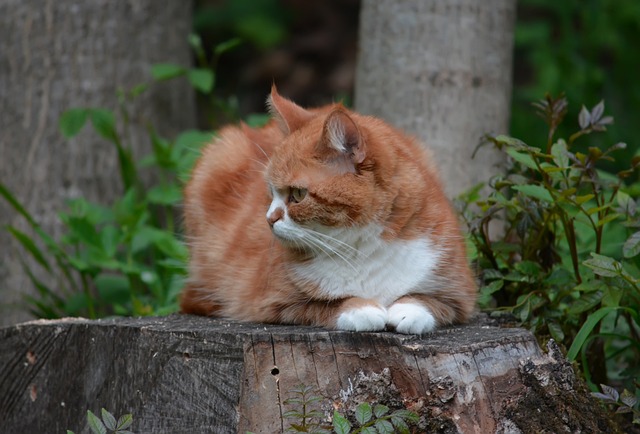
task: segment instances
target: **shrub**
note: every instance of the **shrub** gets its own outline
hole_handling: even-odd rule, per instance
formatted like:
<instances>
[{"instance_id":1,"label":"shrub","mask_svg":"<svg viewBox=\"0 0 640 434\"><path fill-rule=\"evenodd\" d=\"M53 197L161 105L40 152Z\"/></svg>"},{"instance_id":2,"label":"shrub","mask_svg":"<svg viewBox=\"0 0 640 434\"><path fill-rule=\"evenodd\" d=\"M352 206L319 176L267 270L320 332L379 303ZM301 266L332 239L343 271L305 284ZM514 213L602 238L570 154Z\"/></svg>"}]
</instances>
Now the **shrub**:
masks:
<instances>
[{"instance_id":1,"label":"shrub","mask_svg":"<svg viewBox=\"0 0 640 434\"><path fill-rule=\"evenodd\" d=\"M488 136L487 141L509 156L505 172L491 179L487 186L488 194L482 195L480 186L463 195L457 203L468 226L469 235L482 280L480 303L485 308L510 312L542 339L552 337L567 348L569 360L579 359L585 376L594 391L596 383L605 383L610 380L632 387L640 369L636 362L640 356L640 215L637 209L637 187L624 184L635 172L640 163L640 156L634 157L624 169L613 175L599 169L604 161L613 161L617 152L625 147L625 143L617 143L605 149L590 147L585 154L575 150L575 142L583 136L604 130L614 119L604 115L604 103L599 103L589 111L583 106L579 116L579 130L566 139L554 137L567 111L567 99L547 97L534 105L549 127L546 142L537 147L509 136Z\"/></svg>"}]
</instances>

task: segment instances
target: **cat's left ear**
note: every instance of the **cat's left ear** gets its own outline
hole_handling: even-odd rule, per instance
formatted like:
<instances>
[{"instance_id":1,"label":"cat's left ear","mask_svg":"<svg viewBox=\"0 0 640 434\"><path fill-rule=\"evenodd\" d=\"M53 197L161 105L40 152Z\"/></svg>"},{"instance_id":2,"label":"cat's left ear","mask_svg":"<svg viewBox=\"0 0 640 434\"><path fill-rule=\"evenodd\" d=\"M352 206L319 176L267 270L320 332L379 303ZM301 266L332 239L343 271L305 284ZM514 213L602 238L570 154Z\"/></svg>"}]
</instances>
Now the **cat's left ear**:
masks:
<instances>
[{"instance_id":1,"label":"cat's left ear","mask_svg":"<svg viewBox=\"0 0 640 434\"><path fill-rule=\"evenodd\" d=\"M366 156L365 145L362 135L357 125L351 116L342 108L339 107L331 112L325 121L321 140L320 144L333 151L338 151L340 155L347 158L351 164L355 166L363 162Z\"/></svg>"},{"instance_id":2,"label":"cat's left ear","mask_svg":"<svg viewBox=\"0 0 640 434\"><path fill-rule=\"evenodd\" d=\"M283 134L287 135L295 131L309 121L313 116L313 114L289 100L279 95L275 84L272 85L271 93L267 100L267 105L270 113L277 121Z\"/></svg>"}]
</instances>

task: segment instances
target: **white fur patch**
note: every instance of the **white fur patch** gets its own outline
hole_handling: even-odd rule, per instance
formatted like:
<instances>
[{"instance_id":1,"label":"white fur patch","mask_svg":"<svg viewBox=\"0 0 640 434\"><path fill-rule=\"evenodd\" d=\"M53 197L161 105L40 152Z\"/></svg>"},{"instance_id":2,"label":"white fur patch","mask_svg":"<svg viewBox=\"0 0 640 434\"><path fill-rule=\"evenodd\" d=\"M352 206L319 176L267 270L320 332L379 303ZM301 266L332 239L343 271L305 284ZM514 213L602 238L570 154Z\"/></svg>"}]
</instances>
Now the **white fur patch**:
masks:
<instances>
[{"instance_id":1,"label":"white fur patch","mask_svg":"<svg viewBox=\"0 0 640 434\"><path fill-rule=\"evenodd\" d=\"M408 241L385 241L380 238L382 231L380 227L372 225L364 228L345 228L337 230L322 229L315 232L322 232L322 237L318 236L318 240L324 241L329 245L323 247L317 256L308 262L295 266L294 272L303 281L309 281L317 284L325 297L334 299L352 296L377 300L382 306L389 306L397 299L412 292L420 286L420 293L425 293L424 289L438 262L440 252L427 237Z\"/></svg>"},{"instance_id":2,"label":"white fur patch","mask_svg":"<svg viewBox=\"0 0 640 434\"><path fill-rule=\"evenodd\" d=\"M436 325L436 321L430 310L423 306L413 303L395 303L388 310L387 324L395 328L396 332L406 334L420 334L427 333L435 329Z\"/></svg>"},{"instance_id":3,"label":"white fur patch","mask_svg":"<svg viewBox=\"0 0 640 434\"><path fill-rule=\"evenodd\" d=\"M267 219L269 219L271 215L275 212L277 208L282 208L285 213L286 211L286 205L283 199L279 197L274 197L266 214Z\"/></svg>"},{"instance_id":4,"label":"white fur patch","mask_svg":"<svg viewBox=\"0 0 640 434\"><path fill-rule=\"evenodd\" d=\"M337 318L337 328L341 330L354 331L376 331L383 330L386 324L387 314L385 310L374 306L364 306L366 307L355 308L344 312Z\"/></svg>"},{"instance_id":5,"label":"white fur patch","mask_svg":"<svg viewBox=\"0 0 640 434\"><path fill-rule=\"evenodd\" d=\"M342 152L346 152L345 145L344 147L345 139L345 131L344 127L342 123L333 118L329 120L327 132L330 145L335 149Z\"/></svg>"}]
</instances>

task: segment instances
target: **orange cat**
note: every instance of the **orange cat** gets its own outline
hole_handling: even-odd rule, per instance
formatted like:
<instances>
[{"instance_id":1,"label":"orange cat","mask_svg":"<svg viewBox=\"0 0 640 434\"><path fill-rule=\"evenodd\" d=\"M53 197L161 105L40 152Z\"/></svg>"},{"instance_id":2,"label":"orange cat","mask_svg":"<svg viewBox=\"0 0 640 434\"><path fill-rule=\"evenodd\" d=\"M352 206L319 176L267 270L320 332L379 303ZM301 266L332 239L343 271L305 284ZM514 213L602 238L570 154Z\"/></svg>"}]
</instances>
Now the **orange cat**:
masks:
<instances>
[{"instance_id":1,"label":"orange cat","mask_svg":"<svg viewBox=\"0 0 640 434\"><path fill-rule=\"evenodd\" d=\"M280 96L274 87L268 102L274 119L262 129L230 126L221 130L218 138L205 148L185 192L185 223L191 254L189 282L181 297L182 312L258 322L317 325L335 329L361 331L393 329L401 333L427 333L437 326L466 321L476 306L476 286L468 264L457 218L444 194L431 157L418 142L376 118L355 114L338 103L309 111Z\"/></svg>"}]
</instances>

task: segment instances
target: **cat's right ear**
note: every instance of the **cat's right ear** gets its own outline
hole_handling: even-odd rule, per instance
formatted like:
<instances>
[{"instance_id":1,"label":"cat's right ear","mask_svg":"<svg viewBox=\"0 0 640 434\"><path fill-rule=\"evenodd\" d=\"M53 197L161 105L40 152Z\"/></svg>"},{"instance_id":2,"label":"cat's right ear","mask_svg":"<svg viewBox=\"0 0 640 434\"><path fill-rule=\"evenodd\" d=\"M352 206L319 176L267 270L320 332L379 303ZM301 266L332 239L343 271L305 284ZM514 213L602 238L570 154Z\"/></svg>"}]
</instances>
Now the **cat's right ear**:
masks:
<instances>
[{"instance_id":1,"label":"cat's right ear","mask_svg":"<svg viewBox=\"0 0 640 434\"><path fill-rule=\"evenodd\" d=\"M271 93L267 100L267 106L271 114L277 121L283 133L287 135L295 131L310 120L313 116L313 114L289 100L279 95L276 88L275 84L272 84Z\"/></svg>"},{"instance_id":2,"label":"cat's right ear","mask_svg":"<svg viewBox=\"0 0 640 434\"><path fill-rule=\"evenodd\" d=\"M320 151L325 153L328 152L333 156L334 161L339 161L352 172L356 171L356 167L363 162L366 156L364 139L355 121L342 107L338 107L331 112L325 121L321 140L319 142Z\"/></svg>"}]
</instances>

